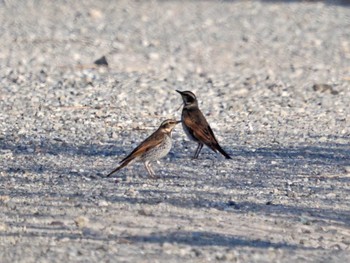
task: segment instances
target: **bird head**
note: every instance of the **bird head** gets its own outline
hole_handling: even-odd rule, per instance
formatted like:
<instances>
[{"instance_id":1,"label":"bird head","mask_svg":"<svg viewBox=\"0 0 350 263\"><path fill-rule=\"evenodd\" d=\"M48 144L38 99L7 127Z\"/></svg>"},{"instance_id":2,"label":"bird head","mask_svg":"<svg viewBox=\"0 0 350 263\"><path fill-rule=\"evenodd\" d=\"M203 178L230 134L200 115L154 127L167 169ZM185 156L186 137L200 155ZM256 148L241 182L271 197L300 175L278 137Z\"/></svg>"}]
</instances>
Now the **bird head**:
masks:
<instances>
[{"instance_id":1,"label":"bird head","mask_svg":"<svg viewBox=\"0 0 350 263\"><path fill-rule=\"evenodd\" d=\"M197 105L197 99L195 95L195 94L190 91L182 91L176 90L182 97L184 105L186 106L184 107L188 106Z\"/></svg>"},{"instance_id":2,"label":"bird head","mask_svg":"<svg viewBox=\"0 0 350 263\"><path fill-rule=\"evenodd\" d=\"M171 132L177 124L181 122L182 121L178 121L173 119L168 119L164 121L163 121L160 127L163 131L167 133L171 133Z\"/></svg>"}]
</instances>

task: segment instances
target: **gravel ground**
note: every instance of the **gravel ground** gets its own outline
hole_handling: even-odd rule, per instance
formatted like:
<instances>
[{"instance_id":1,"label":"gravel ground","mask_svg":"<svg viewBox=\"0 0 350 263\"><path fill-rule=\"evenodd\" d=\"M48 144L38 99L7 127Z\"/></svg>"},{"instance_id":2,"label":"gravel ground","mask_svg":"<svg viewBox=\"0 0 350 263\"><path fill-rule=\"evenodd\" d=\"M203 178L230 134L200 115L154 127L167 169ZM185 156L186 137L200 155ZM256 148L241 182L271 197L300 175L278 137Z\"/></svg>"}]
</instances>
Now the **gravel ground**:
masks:
<instances>
[{"instance_id":1,"label":"gravel ground","mask_svg":"<svg viewBox=\"0 0 350 263\"><path fill-rule=\"evenodd\" d=\"M29 0L16 5L17 1L0 1L0 187L0 262L213 262L346 262L350 253L350 8L337 2L226 1L39 1ZM160 179L149 179L142 164L135 164L122 170L113 178L104 177L122 158L158 127L163 120L171 117L180 118L181 99L174 89L190 90L197 94L200 105L221 144L232 156L228 161L204 147L198 160L190 159L197 145L189 142L180 125L173 132L174 143L171 153L153 166ZM109 68L94 66L93 62L104 55L107 59Z\"/></svg>"}]
</instances>

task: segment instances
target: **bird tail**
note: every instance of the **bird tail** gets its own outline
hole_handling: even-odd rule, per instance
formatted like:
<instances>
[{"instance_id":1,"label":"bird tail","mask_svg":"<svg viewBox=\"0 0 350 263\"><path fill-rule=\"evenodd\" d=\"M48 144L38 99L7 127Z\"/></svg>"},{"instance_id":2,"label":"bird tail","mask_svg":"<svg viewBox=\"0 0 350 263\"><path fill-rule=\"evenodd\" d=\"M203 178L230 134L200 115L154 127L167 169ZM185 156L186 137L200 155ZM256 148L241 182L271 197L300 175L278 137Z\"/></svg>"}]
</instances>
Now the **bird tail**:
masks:
<instances>
[{"instance_id":1,"label":"bird tail","mask_svg":"<svg viewBox=\"0 0 350 263\"><path fill-rule=\"evenodd\" d=\"M115 169L106 176L106 177L110 177L110 176L124 167L129 164L132 160L133 159L126 159L126 160L122 162L122 164Z\"/></svg>"},{"instance_id":2,"label":"bird tail","mask_svg":"<svg viewBox=\"0 0 350 263\"><path fill-rule=\"evenodd\" d=\"M227 159L232 159L221 147L220 145L217 145L216 149Z\"/></svg>"}]
</instances>

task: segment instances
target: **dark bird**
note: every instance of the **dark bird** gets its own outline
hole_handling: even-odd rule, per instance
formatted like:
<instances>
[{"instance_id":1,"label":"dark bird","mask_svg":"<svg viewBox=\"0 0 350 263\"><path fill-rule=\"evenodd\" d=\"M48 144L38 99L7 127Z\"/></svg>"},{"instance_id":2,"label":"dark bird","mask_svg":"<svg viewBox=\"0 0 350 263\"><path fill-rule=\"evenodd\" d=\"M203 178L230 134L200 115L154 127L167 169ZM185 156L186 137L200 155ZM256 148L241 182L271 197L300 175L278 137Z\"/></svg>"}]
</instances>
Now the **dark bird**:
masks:
<instances>
[{"instance_id":1,"label":"dark bird","mask_svg":"<svg viewBox=\"0 0 350 263\"><path fill-rule=\"evenodd\" d=\"M118 171L129 164L135 161L139 161L143 162L148 173L151 178L156 178L155 174L151 166L151 162L155 161L167 155L171 149L172 143L171 133L174 128L180 121L169 119L164 121L163 121L159 128L145 140L128 155L124 159L120 161L120 166L119 166L107 175L107 177Z\"/></svg>"},{"instance_id":2,"label":"dark bird","mask_svg":"<svg viewBox=\"0 0 350 263\"><path fill-rule=\"evenodd\" d=\"M181 117L182 123L183 128L189 139L198 143L198 146L195 153L194 158L198 158L200 152L204 144L215 152L219 151L227 160L232 158L222 149L214 135L212 130L204 116L200 110L198 106L198 102L196 96L190 91L183 91L175 90L181 94L184 104Z\"/></svg>"}]
</instances>

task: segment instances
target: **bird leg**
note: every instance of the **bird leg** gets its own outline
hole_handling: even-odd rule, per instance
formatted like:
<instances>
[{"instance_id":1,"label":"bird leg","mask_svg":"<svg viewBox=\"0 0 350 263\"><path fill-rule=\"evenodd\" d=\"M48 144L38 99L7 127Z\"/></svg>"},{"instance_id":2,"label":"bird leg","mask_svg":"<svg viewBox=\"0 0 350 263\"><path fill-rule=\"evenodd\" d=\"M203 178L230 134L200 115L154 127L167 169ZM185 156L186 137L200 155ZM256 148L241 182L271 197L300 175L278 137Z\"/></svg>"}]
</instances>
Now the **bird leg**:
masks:
<instances>
[{"instance_id":1,"label":"bird leg","mask_svg":"<svg viewBox=\"0 0 350 263\"><path fill-rule=\"evenodd\" d=\"M149 161L146 161L144 164L146 169L148 173L151 178L156 178L155 174L151 166Z\"/></svg>"},{"instance_id":2,"label":"bird leg","mask_svg":"<svg viewBox=\"0 0 350 263\"><path fill-rule=\"evenodd\" d=\"M198 147L197 148L194 156L193 159L197 159L201 150L203 146L203 144L202 143L198 143Z\"/></svg>"}]
</instances>

